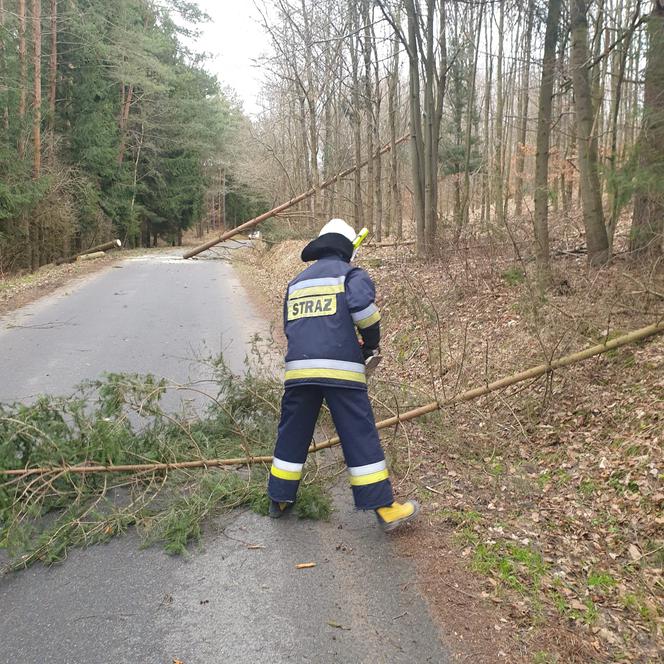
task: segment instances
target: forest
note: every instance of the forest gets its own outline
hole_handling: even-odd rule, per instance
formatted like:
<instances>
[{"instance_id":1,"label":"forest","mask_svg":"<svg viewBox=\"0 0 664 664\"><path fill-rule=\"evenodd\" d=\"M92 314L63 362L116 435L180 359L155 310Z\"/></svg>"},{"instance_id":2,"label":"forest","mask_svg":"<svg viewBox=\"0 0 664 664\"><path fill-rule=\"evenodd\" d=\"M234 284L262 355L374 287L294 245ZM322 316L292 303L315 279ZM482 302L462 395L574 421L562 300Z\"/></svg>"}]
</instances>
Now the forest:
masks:
<instances>
[{"instance_id":1,"label":"forest","mask_svg":"<svg viewBox=\"0 0 664 664\"><path fill-rule=\"evenodd\" d=\"M276 1L262 11L264 29L270 35L272 54L264 59L270 103L257 128L271 158L263 161L268 172L259 178L284 198L331 178L350 161L369 160L365 171L322 192L302 215L329 219L333 212L367 226L380 244L384 237L414 235L419 257L435 255L442 248L477 242L480 236L514 242L516 237L533 247L541 280L550 281L550 256L555 249L586 252L590 266L604 265L618 252L653 258L661 256L664 218L663 42L664 3L635 0L581 0L521 3L358 0L340 3ZM393 146L388 158L371 158L382 145ZM409 148L396 146L401 136L408 136Z\"/></svg>"},{"instance_id":2,"label":"forest","mask_svg":"<svg viewBox=\"0 0 664 664\"><path fill-rule=\"evenodd\" d=\"M263 72L262 111L250 120L231 90L222 91L218 80L206 71L205 56L191 47L206 16L192 3L176 0L161 4L146 0L32 2L0 0L0 108L3 130L0 142L0 270L32 270L63 255L117 236L130 246L180 242L182 231L199 223L199 233L228 221L231 227L268 207L267 201L285 200L366 159L367 167L323 190L288 219L301 232L336 214L360 227L366 225L380 244L384 237L414 237L420 258L480 236L503 239L506 233L532 245L542 283L550 281L550 255L571 232L579 241L562 249L586 252L590 266L604 265L617 252L652 258L661 257L663 224L664 84L664 3L639 0L456 2L402 0L349 0L341 3L277 0L256 5L267 40L258 64ZM374 157L380 146L392 147L388 157Z\"/></svg>"},{"instance_id":3,"label":"forest","mask_svg":"<svg viewBox=\"0 0 664 664\"><path fill-rule=\"evenodd\" d=\"M0 1L0 223L0 273L33 270L60 257L116 237L127 246L150 246L159 238L171 245L180 242L182 232L208 213L207 196L211 181L226 180L223 160L230 138L246 121L238 103L204 67L204 58L184 45L195 36L196 27L205 17L194 4L178 1L162 5L145 0L32 2L5 0ZM227 201L232 215L249 213L255 203L233 187L230 173Z\"/></svg>"}]
</instances>

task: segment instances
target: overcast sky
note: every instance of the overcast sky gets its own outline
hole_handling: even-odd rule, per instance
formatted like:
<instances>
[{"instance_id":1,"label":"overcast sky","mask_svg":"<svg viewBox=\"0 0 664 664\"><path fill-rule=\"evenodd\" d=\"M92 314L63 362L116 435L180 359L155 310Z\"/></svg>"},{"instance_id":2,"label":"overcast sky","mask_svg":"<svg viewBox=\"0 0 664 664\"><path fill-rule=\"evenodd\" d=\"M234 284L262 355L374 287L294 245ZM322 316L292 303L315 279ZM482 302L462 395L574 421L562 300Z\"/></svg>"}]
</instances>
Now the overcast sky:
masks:
<instances>
[{"instance_id":1,"label":"overcast sky","mask_svg":"<svg viewBox=\"0 0 664 664\"><path fill-rule=\"evenodd\" d=\"M252 2L233 0L197 0L197 4L211 17L212 21L203 27L202 34L194 46L195 50L210 53L212 57L206 64L206 69L217 75L222 85L228 85L236 91L243 102L245 111L250 114L256 114L259 110L257 99L260 88L260 70L252 65L252 59L256 58L266 51L266 39L258 21L258 14Z\"/></svg>"}]
</instances>

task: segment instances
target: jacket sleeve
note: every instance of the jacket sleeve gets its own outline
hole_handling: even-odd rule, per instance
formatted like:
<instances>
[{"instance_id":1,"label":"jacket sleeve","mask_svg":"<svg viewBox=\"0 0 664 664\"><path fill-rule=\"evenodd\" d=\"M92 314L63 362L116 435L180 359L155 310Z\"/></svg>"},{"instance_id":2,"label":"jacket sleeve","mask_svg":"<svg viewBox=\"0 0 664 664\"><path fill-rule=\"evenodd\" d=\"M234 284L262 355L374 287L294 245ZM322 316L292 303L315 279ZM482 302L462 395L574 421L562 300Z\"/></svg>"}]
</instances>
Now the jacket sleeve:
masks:
<instances>
[{"instance_id":1,"label":"jacket sleeve","mask_svg":"<svg viewBox=\"0 0 664 664\"><path fill-rule=\"evenodd\" d=\"M354 268L347 276L345 284L346 297L351 315L354 323L358 328L364 342L364 350L374 350L378 348L380 340L380 314L375 302L375 286L368 274L360 268Z\"/></svg>"}]
</instances>

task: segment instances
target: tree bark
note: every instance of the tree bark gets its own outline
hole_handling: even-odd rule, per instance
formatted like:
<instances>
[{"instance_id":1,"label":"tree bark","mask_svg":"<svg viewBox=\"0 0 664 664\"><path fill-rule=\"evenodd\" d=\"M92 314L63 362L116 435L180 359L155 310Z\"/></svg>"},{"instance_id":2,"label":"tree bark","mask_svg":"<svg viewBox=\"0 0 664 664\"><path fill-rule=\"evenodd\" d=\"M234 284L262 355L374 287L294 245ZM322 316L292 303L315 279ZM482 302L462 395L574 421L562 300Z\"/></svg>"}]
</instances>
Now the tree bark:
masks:
<instances>
[{"instance_id":1,"label":"tree bark","mask_svg":"<svg viewBox=\"0 0 664 664\"><path fill-rule=\"evenodd\" d=\"M314 83L312 61L313 56L312 49L312 39L307 8L305 0L301 0L301 4L304 27L304 42L306 86L306 99L308 111L308 128L310 171L310 187L318 188L320 181L320 177L318 165L318 134L316 104L316 87ZM318 217L318 196L313 196L311 200L311 215L314 220Z\"/></svg>"},{"instance_id":2,"label":"tree bark","mask_svg":"<svg viewBox=\"0 0 664 664\"><path fill-rule=\"evenodd\" d=\"M18 108L20 123L18 139L18 150L19 158L23 159L25 151L25 146L23 136L23 123L26 112L27 86L27 61L26 40L25 36L26 28L26 0L19 0L18 5L18 25L19 47L19 108Z\"/></svg>"},{"instance_id":3,"label":"tree bark","mask_svg":"<svg viewBox=\"0 0 664 664\"><path fill-rule=\"evenodd\" d=\"M359 20L356 0L349 0L351 29L355 35L351 39L350 51L352 79L352 114L353 142L355 163L359 163L362 159L361 119L360 108L360 80L358 54L360 46L359 33ZM354 174L353 195L353 206L355 222L357 228L363 227L363 204L361 184L361 173L357 170Z\"/></svg>"},{"instance_id":4,"label":"tree bark","mask_svg":"<svg viewBox=\"0 0 664 664\"><path fill-rule=\"evenodd\" d=\"M372 22L370 31L371 35L372 51L374 59L374 97L372 114L373 134L373 145L378 147L381 143L379 124L381 109L381 98L379 68L379 61L376 42L375 32L373 26L373 9L370 17ZM382 239L383 205L382 190L382 159L378 158L375 162L374 177L374 205L375 221L374 228L376 240L379 243Z\"/></svg>"},{"instance_id":5,"label":"tree bark","mask_svg":"<svg viewBox=\"0 0 664 664\"><path fill-rule=\"evenodd\" d=\"M416 227L416 246L418 256L423 257L426 253L424 190L424 143L420 96L420 81L418 43L417 35L419 16L415 8L413 0L405 0L408 36L407 43L407 50L409 61L409 106L411 141L411 162L413 190L413 204Z\"/></svg>"},{"instance_id":6,"label":"tree bark","mask_svg":"<svg viewBox=\"0 0 664 664\"><path fill-rule=\"evenodd\" d=\"M523 55L524 61L519 104L520 120L518 140L516 150L516 172L514 197L515 209L515 216L518 218L522 216L523 200L523 178L525 162L525 149L527 136L529 97L530 67L534 8L534 0L529 0L526 29L524 35L524 44Z\"/></svg>"},{"instance_id":7,"label":"tree bark","mask_svg":"<svg viewBox=\"0 0 664 664\"><path fill-rule=\"evenodd\" d=\"M594 128L594 113L587 65L589 60L588 43L587 7L585 0L571 0L570 15L572 41L571 48L571 61L577 132L581 195L589 265L598 266L606 263L609 259L608 240L604 223L598 167L597 140Z\"/></svg>"},{"instance_id":8,"label":"tree bark","mask_svg":"<svg viewBox=\"0 0 664 664\"><path fill-rule=\"evenodd\" d=\"M371 5L369 0L363 0L361 18L364 24L363 33L364 83L364 95L366 122L366 152L368 156L367 174L366 201L365 205L366 211L365 223L371 235L374 230L374 162L373 158L374 134L373 91L372 81L371 34L370 26L371 18Z\"/></svg>"},{"instance_id":9,"label":"tree bark","mask_svg":"<svg viewBox=\"0 0 664 664\"><path fill-rule=\"evenodd\" d=\"M56 102L57 78L57 0L50 0L50 32L49 77L49 107L48 130L48 143L49 159L52 163L54 159L55 143L55 124Z\"/></svg>"},{"instance_id":10,"label":"tree bark","mask_svg":"<svg viewBox=\"0 0 664 664\"><path fill-rule=\"evenodd\" d=\"M126 140L128 121L130 113L131 104L133 100L133 84L131 84L127 87L123 82L122 87L121 101L122 99L119 121L120 139L120 143L117 160L118 165L121 166L124 160L125 154Z\"/></svg>"},{"instance_id":11,"label":"tree bark","mask_svg":"<svg viewBox=\"0 0 664 664\"><path fill-rule=\"evenodd\" d=\"M501 2L499 10L497 67L496 76L496 106L494 156L494 206L496 223L499 227L503 227L505 222L503 211L504 198L503 165L504 106L503 55L504 21L505 2Z\"/></svg>"},{"instance_id":12,"label":"tree bark","mask_svg":"<svg viewBox=\"0 0 664 664\"><path fill-rule=\"evenodd\" d=\"M493 31L488 26L485 32L485 82L483 112L483 127L485 147L484 160L484 167L482 171L481 216L481 224L484 229L488 226L490 215L491 191L491 179L489 176L490 165L489 164L489 156L491 144L490 127L489 121L490 117L492 81L493 73L493 61L491 56L493 39Z\"/></svg>"},{"instance_id":13,"label":"tree bark","mask_svg":"<svg viewBox=\"0 0 664 664\"><path fill-rule=\"evenodd\" d=\"M541 288L547 287L551 279L550 268L548 223L548 179L552 100L558 30L562 0L551 0L548 7L539 98L536 157L535 161L534 222L535 250L539 284Z\"/></svg>"},{"instance_id":14,"label":"tree bark","mask_svg":"<svg viewBox=\"0 0 664 664\"><path fill-rule=\"evenodd\" d=\"M481 35L482 29L483 7L480 7L476 30L477 38L473 45L473 55L472 70L467 109L465 141L465 155L463 195L461 203L461 223L463 227L467 226L470 220L470 200L471 192L470 169L472 142L472 129L475 106L476 84Z\"/></svg>"},{"instance_id":15,"label":"tree bark","mask_svg":"<svg viewBox=\"0 0 664 664\"><path fill-rule=\"evenodd\" d=\"M219 223L222 228L226 228L226 212L225 208L226 194L226 172L225 167L221 169L220 179L219 210Z\"/></svg>"},{"instance_id":16,"label":"tree bark","mask_svg":"<svg viewBox=\"0 0 664 664\"><path fill-rule=\"evenodd\" d=\"M33 147L34 151L33 160L33 173L35 178L39 178L41 174L41 104L42 100L41 83L41 0L32 0L33 44L34 52L33 62L34 70L33 103Z\"/></svg>"},{"instance_id":17,"label":"tree bark","mask_svg":"<svg viewBox=\"0 0 664 664\"><path fill-rule=\"evenodd\" d=\"M7 80L7 74L5 40L4 29L5 31L5 19L4 0L0 0L0 95L2 95L2 125L6 133L9 128L9 114L8 91L8 86L3 82Z\"/></svg>"},{"instance_id":18,"label":"tree bark","mask_svg":"<svg viewBox=\"0 0 664 664\"><path fill-rule=\"evenodd\" d=\"M653 0L652 10L648 19L649 44L645 76L643 123L638 145L639 167L634 208L630 238L630 250L639 258L657 258L663 256L664 226L664 33L664 0Z\"/></svg>"},{"instance_id":19,"label":"tree bark","mask_svg":"<svg viewBox=\"0 0 664 664\"><path fill-rule=\"evenodd\" d=\"M392 47L392 70L389 75L388 90L388 109L391 151L390 156L390 208L389 221L386 231L387 236L394 228L398 240L402 239L402 215L398 179L398 157L395 147L397 136L397 125L399 82L399 54L400 50L398 36L394 33ZM398 13L395 21L400 22L400 17Z\"/></svg>"}]
</instances>

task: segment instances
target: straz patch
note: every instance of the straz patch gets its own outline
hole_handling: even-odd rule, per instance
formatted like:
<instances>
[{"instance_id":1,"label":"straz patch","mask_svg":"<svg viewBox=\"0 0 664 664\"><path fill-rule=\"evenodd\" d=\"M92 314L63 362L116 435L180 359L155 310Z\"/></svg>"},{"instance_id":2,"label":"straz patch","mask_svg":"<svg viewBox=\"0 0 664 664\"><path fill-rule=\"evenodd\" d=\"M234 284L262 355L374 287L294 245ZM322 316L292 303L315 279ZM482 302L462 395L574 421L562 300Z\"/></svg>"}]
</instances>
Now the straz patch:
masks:
<instances>
[{"instance_id":1,"label":"straz patch","mask_svg":"<svg viewBox=\"0 0 664 664\"><path fill-rule=\"evenodd\" d=\"M288 313L287 320L290 321L302 318L334 315L337 310L337 299L336 294L304 297L288 301Z\"/></svg>"}]
</instances>

